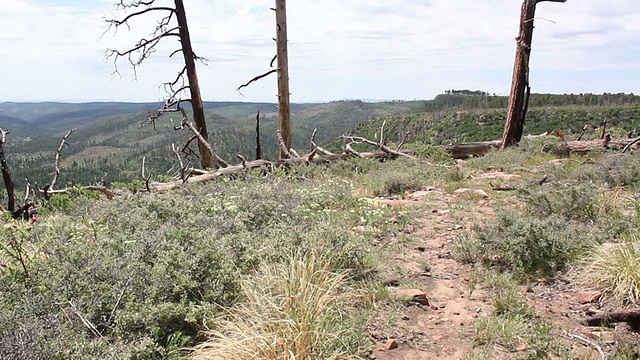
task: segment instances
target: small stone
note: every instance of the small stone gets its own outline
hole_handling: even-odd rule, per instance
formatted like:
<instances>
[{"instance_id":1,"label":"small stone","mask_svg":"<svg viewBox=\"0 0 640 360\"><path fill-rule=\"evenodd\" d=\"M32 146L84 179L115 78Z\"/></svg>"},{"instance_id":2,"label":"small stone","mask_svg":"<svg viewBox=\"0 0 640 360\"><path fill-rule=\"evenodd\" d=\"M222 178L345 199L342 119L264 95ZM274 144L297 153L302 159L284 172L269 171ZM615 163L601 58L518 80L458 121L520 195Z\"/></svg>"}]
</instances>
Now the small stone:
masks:
<instances>
[{"instance_id":1,"label":"small stone","mask_svg":"<svg viewBox=\"0 0 640 360\"><path fill-rule=\"evenodd\" d=\"M398 348L398 344L396 340L392 339L390 339L386 341L385 346L384 346L386 350L390 350Z\"/></svg>"},{"instance_id":2,"label":"small stone","mask_svg":"<svg viewBox=\"0 0 640 360\"><path fill-rule=\"evenodd\" d=\"M414 302L423 305L428 306L429 302L424 291L417 289L400 289L396 291L396 296L403 298L408 298L410 302Z\"/></svg>"},{"instance_id":3,"label":"small stone","mask_svg":"<svg viewBox=\"0 0 640 360\"><path fill-rule=\"evenodd\" d=\"M485 191L480 189L461 188L456 190L453 193L457 195L468 194L486 199L490 197L489 196Z\"/></svg>"},{"instance_id":4,"label":"small stone","mask_svg":"<svg viewBox=\"0 0 640 360\"><path fill-rule=\"evenodd\" d=\"M429 195L429 192L427 191L417 191L408 195L409 198L414 199L423 199Z\"/></svg>"},{"instance_id":5,"label":"small stone","mask_svg":"<svg viewBox=\"0 0 640 360\"><path fill-rule=\"evenodd\" d=\"M598 291L584 291L576 294L576 301L581 304L586 304L595 302L599 300L602 295L602 292Z\"/></svg>"},{"instance_id":6,"label":"small stone","mask_svg":"<svg viewBox=\"0 0 640 360\"><path fill-rule=\"evenodd\" d=\"M419 246L415 248L417 251L421 252L425 252L427 250L426 247L422 246Z\"/></svg>"},{"instance_id":7,"label":"small stone","mask_svg":"<svg viewBox=\"0 0 640 360\"><path fill-rule=\"evenodd\" d=\"M435 341L439 341L443 339L445 337L442 335L436 335L432 336L432 339Z\"/></svg>"},{"instance_id":8,"label":"small stone","mask_svg":"<svg viewBox=\"0 0 640 360\"><path fill-rule=\"evenodd\" d=\"M401 281L397 278L394 277L386 279L382 282L382 285L390 287L395 287L399 286L400 282Z\"/></svg>"}]
</instances>

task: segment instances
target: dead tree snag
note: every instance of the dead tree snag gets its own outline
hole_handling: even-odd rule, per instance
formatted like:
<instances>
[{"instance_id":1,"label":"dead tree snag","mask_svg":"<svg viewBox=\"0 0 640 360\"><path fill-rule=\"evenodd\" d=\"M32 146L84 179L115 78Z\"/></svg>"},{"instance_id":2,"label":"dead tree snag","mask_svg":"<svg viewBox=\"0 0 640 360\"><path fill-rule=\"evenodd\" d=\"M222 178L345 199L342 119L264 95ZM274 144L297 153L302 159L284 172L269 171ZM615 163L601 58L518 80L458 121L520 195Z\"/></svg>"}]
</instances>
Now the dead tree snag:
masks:
<instances>
[{"instance_id":1,"label":"dead tree snag","mask_svg":"<svg viewBox=\"0 0 640 360\"><path fill-rule=\"evenodd\" d=\"M276 0L276 22L277 34L276 38L277 46L278 92L279 129L285 145L288 150L292 145L292 138L290 120L290 103L289 84L288 61L287 31L286 12L286 0ZM280 154L281 160L286 154L282 150Z\"/></svg>"},{"instance_id":2,"label":"dead tree snag","mask_svg":"<svg viewBox=\"0 0 640 360\"><path fill-rule=\"evenodd\" d=\"M3 179L7 193L7 210L12 213L15 211L15 185L6 158L5 154L4 147L6 140L6 136L9 132L4 130L0 128L0 163Z\"/></svg>"},{"instance_id":3,"label":"dead tree snag","mask_svg":"<svg viewBox=\"0 0 640 360\"><path fill-rule=\"evenodd\" d=\"M155 0L144 0L128 1L122 0L117 4L115 8L134 11L122 19L105 19L109 28L118 28L123 25L128 26L128 21L148 13L161 13L165 15L159 20L149 39L143 38L136 43L133 47L125 51L110 49L106 51L106 58L114 58L114 64L121 57L126 57L135 70L143 61L156 51L156 47L162 39L170 37L178 37L181 47L173 52L170 57L177 53L182 52L185 65L174 81L163 84L169 98L165 104L165 109L171 104L179 107L182 102L190 102L192 107L195 126L199 134L199 152L202 168L213 168L213 157L207 148L208 140L208 134L203 103L198 81L195 62L204 60L193 52L183 0L174 0L175 7L155 6ZM190 98L182 99L180 94L189 89ZM174 17L177 22L177 26L172 26ZM186 73L187 78L186 85L184 77ZM118 73L117 67L114 73Z\"/></svg>"},{"instance_id":4,"label":"dead tree snag","mask_svg":"<svg viewBox=\"0 0 640 360\"><path fill-rule=\"evenodd\" d=\"M536 5L541 2L566 2L566 0L524 0L522 4L519 35L516 39L516 52L514 64L514 69L510 94L507 119L502 140L501 149L517 144L522 138L525 119L531 90L529 81L530 73L530 58Z\"/></svg>"},{"instance_id":5,"label":"dead tree snag","mask_svg":"<svg viewBox=\"0 0 640 360\"><path fill-rule=\"evenodd\" d=\"M290 150L292 145L292 135L290 121L290 100L289 83L288 60L287 30L286 11L286 0L276 0L276 7L271 9L276 13L276 39L277 55L271 59L270 67L273 67L273 63L277 60L277 67L253 78L246 83L237 88L238 91L254 82L266 77L277 72L278 82L278 97L279 139L280 143L279 159L281 160L291 156Z\"/></svg>"}]
</instances>

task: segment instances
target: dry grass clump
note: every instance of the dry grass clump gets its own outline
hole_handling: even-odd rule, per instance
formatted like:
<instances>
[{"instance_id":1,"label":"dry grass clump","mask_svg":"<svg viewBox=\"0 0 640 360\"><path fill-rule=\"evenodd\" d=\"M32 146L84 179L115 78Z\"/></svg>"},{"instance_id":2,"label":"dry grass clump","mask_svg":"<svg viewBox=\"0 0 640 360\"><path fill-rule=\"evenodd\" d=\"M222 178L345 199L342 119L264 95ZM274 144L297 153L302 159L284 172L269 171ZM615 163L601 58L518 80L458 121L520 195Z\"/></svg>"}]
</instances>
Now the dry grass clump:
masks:
<instances>
[{"instance_id":1,"label":"dry grass clump","mask_svg":"<svg viewBox=\"0 0 640 360\"><path fill-rule=\"evenodd\" d=\"M635 307L640 306L640 238L634 234L621 243L601 247L592 256L587 258L581 263L578 271L579 283L594 288L603 292L602 302L616 307Z\"/></svg>"},{"instance_id":2,"label":"dry grass clump","mask_svg":"<svg viewBox=\"0 0 640 360\"><path fill-rule=\"evenodd\" d=\"M362 336L349 320L343 310L347 300L352 297L347 286L347 274L343 271L336 271L327 257L310 254L295 254L288 263L265 265L260 268L258 274L243 282L244 301L230 310L226 316L215 320L216 329L207 333L211 340L196 346L190 358L197 360L232 359L274 359L283 360L340 359L357 358L357 354L362 348Z\"/></svg>"}]
</instances>

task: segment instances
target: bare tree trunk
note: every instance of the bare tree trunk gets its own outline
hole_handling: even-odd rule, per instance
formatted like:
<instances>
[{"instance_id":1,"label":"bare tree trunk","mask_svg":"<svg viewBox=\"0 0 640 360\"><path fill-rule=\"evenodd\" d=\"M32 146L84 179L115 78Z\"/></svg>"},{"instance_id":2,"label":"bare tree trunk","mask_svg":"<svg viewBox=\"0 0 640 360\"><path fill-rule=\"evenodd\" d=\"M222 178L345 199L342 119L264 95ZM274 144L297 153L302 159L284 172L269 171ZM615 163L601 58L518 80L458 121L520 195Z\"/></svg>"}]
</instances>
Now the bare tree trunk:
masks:
<instances>
[{"instance_id":1,"label":"bare tree trunk","mask_svg":"<svg viewBox=\"0 0 640 360\"><path fill-rule=\"evenodd\" d=\"M279 123L279 129L285 145L288 150L292 145L292 138L290 120L290 105L289 84L287 38L286 13L286 0L276 0L276 14L277 34L276 38L277 46L277 62L278 84L278 101ZM279 156L280 159L288 157L281 148Z\"/></svg>"},{"instance_id":2,"label":"bare tree trunk","mask_svg":"<svg viewBox=\"0 0 640 360\"><path fill-rule=\"evenodd\" d=\"M566 0L523 0L521 11L520 26L519 34L516 40L517 44L512 83L510 94L507 119L504 131L501 149L517 144L521 139L523 134L523 130L530 92L529 75L530 77L530 59L535 13L537 3L545 1L554 2L566 2Z\"/></svg>"},{"instance_id":3,"label":"bare tree trunk","mask_svg":"<svg viewBox=\"0 0 640 360\"><path fill-rule=\"evenodd\" d=\"M260 112L258 111L256 118L256 160L258 160L262 159L262 154L260 138Z\"/></svg>"},{"instance_id":4,"label":"bare tree trunk","mask_svg":"<svg viewBox=\"0 0 640 360\"><path fill-rule=\"evenodd\" d=\"M183 0L175 0L176 14L179 27L180 38L186 69L189 84L190 96L193 112L195 126L206 142L208 140L208 134L204 112L204 107L200 91L195 63L196 58L192 49ZM203 143L199 141L199 152L201 159L201 166L204 168L213 168L213 158L211 153Z\"/></svg>"},{"instance_id":5,"label":"bare tree trunk","mask_svg":"<svg viewBox=\"0 0 640 360\"><path fill-rule=\"evenodd\" d=\"M7 192L8 203L7 204L7 210L13 214L15 210L15 187L11 173L5 155L4 148L6 137L7 132L0 128L0 165L3 178Z\"/></svg>"}]
</instances>

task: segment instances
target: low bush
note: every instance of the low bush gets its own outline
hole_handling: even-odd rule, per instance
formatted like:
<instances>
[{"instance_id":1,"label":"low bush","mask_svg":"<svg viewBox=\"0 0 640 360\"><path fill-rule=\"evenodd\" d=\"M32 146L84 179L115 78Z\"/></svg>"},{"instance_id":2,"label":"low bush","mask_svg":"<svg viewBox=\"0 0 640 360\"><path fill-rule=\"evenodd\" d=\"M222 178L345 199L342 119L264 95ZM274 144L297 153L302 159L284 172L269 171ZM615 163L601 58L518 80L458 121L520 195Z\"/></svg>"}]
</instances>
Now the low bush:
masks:
<instances>
[{"instance_id":1,"label":"low bush","mask_svg":"<svg viewBox=\"0 0 640 360\"><path fill-rule=\"evenodd\" d=\"M202 325L236 303L243 295L242 280L263 266L288 263L294 251L330 254L334 272L348 271L352 278L364 278L368 272L368 244L364 235L353 235L349 229L358 225L377 226L381 232L369 236L384 236L386 231L395 231L387 211L353 197L353 188L348 181L329 179L293 183L285 176L261 179L225 180L205 185L194 185L165 194L135 194L108 200L80 199L41 217L35 223L3 219L0 235L0 321L0 358L39 359L43 358L76 359L109 358L152 359L180 357L176 349L197 344Z\"/></svg>"},{"instance_id":2,"label":"low bush","mask_svg":"<svg viewBox=\"0 0 640 360\"><path fill-rule=\"evenodd\" d=\"M596 244L594 239L583 233L580 228L569 226L564 218L554 215L541 219L531 218L512 212L503 212L498 214L494 223L481 227L475 227L472 233L459 237L454 244L455 255L458 259L468 262L477 263L513 271L522 275L530 275L546 277L551 276L582 255Z\"/></svg>"}]
</instances>

